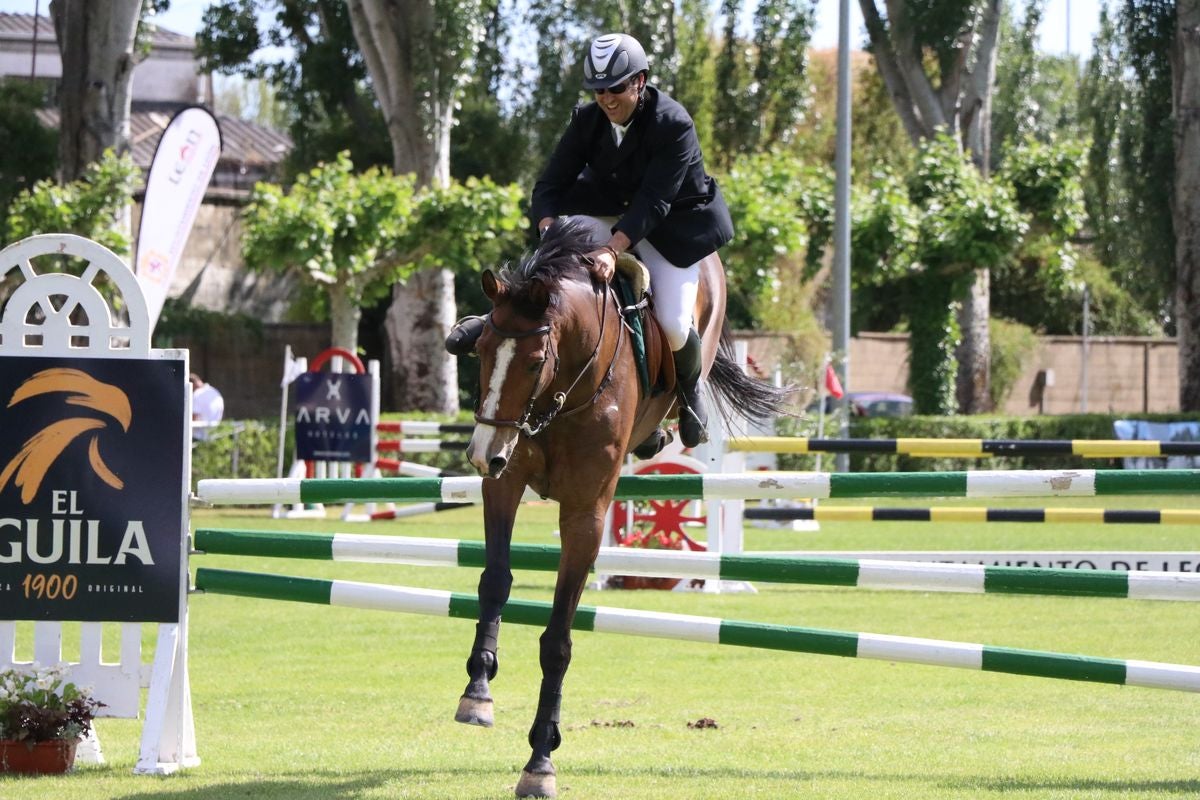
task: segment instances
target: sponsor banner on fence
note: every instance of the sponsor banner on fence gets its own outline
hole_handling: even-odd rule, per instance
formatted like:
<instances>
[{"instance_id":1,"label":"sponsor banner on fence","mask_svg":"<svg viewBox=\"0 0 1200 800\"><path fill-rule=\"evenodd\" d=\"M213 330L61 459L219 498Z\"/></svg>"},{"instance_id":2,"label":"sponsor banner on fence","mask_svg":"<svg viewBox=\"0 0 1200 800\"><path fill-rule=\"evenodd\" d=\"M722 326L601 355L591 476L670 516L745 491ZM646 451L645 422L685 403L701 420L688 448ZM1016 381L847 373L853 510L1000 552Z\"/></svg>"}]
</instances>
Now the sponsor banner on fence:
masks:
<instances>
[{"instance_id":1,"label":"sponsor banner on fence","mask_svg":"<svg viewBox=\"0 0 1200 800\"><path fill-rule=\"evenodd\" d=\"M200 107L189 107L177 113L162 134L147 176L136 251L136 276L144 291L150 318L150 329L154 329L206 190L220 155L222 144L218 123L209 111Z\"/></svg>"},{"instance_id":2,"label":"sponsor banner on fence","mask_svg":"<svg viewBox=\"0 0 1200 800\"><path fill-rule=\"evenodd\" d=\"M301 460L333 461L366 463L372 461L371 444L372 425L371 412L371 375L306 371L295 380L296 414L296 437L297 457Z\"/></svg>"},{"instance_id":3,"label":"sponsor banner on fence","mask_svg":"<svg viewBox=\"0 0 1200 800\"><path fill-rule=\"evenodd\" d=\"M5 357L0 358L0 555L0 603L6 619L155 622L178 622L183 509L181 492L187 422L184 418L186 377L184 360L96 359Z\"/></svg>"}]
</instances>

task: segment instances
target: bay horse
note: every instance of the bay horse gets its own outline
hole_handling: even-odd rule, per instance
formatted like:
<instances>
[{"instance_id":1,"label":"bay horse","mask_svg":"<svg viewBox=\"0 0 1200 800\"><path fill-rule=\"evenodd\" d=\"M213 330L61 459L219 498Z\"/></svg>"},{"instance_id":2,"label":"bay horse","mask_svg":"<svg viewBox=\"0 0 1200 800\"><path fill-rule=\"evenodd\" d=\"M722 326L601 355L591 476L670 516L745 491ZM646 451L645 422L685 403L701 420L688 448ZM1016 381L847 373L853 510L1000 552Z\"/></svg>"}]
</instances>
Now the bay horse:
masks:
<instances>
[{"instance_id":1,"label":"bay horse","mask_svg":"<svg viewBox=\"0 0 1200 800\"><path fill-rule=\"evenodd\" d=\"M467 665L469 681L454 718L460 722L491 727L494 717L489 681L496 677L499 624L512 584L509 549L515 517L526 486L560 504L561 553L550 621L540 639L541 690L529 740L532 752L515 790L518 797L555 797L556 777L550 754L561 742L559 723L562 683L572 655L571 625L590 569L598 553L606 511L613 498L626 452L646 439L672 410L675 392L645 393L640 386L635 358L615 290L592 279L583 256L597 246L584 226L568 218L558 220L516 270L484 271L481 286L493 305L476 346L481 371L475 428L466 453L481 475L487 559L478 586L480 617ZM725 326L725 288L722 264L715 253L700 263L701 280L694 319L702 339L704 370L722 413L762 419L781 410L787 392L748 377L734 361L731 341Z\"/></svg>"}]
</instances>

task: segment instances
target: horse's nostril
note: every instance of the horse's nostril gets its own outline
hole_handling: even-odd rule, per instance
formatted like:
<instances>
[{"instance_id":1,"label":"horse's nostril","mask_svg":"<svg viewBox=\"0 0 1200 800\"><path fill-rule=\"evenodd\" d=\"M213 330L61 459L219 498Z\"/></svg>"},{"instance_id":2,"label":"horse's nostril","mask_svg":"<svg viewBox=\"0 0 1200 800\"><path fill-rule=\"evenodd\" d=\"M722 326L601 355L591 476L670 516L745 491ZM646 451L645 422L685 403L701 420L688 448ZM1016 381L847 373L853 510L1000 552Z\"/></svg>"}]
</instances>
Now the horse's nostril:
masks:
<instances>
[{"instance_id":1,"label":"horse's nostril","mask_svg":"<svg viewBox=\"0 0 1200 800\"><path fill-rule=\"evenodd\" d=\"M489 463L489 471L492 476L496 476L503 471L507 464L507 459L502 456L496 456L491 459Z\"/></svg>"}]
</instances>

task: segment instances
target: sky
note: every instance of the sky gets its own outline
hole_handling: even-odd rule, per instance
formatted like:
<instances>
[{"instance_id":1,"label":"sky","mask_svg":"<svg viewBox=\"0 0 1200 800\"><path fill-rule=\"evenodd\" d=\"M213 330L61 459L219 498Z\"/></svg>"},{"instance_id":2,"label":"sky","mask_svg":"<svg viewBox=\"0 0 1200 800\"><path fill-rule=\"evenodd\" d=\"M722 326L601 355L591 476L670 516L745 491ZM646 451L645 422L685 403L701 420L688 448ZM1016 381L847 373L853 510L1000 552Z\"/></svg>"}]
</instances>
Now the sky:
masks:
<instances>
[{"instance_id":1,"label":"sky","mask_svg":"<svg viewBox=\"0 0 1200 800\"><path fill-rule=\"evenodd\" d=\"M1067 51L1076 55L1087 55L1090 51L1092 38L1098 25L1101 0L1047 0L1040 34L1040 46L1043 51L1053 54L1061 54ZM169 11L159 16L159 24L167 29L192 36L199 27L203 10L210 4L210 0L171 0ZM836 47L837 41L839 0L817 0L817 25L812 44L820 48ZM40 5L41 13L46 14L50 0L0 0L0 11L33 13L35 5ZM851 44L856 47L861 46L865 36L857 0L851 0ZM1071 37L1068 45L1068 28Z\"/></svg>"}]
</instances>

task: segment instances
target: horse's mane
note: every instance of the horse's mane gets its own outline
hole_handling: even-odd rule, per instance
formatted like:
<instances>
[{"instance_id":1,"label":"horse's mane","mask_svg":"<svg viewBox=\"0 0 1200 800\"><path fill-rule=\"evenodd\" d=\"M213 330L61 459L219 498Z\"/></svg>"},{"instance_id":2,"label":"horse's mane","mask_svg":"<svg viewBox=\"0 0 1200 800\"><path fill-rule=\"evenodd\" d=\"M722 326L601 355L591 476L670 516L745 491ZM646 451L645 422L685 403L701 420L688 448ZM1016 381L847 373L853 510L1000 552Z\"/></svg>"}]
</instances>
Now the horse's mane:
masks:
<instances>
[{"instance_id":1,"label":"horse's mane","mask_svg":"<svg viewBox=\"0 0 1200 800\"><path fill-rule=\"evenodd\" d=\"M558 295L552 290L562 279L570 277L587 278L586 265L581 257L597 247L586 223L567 217L556 220L547 230L535 250L526 253L516 268L504 267L498 277L506 285L508 298L522 315L536 318L545 312L546 306L531 298L545 295L542 291L530 291L536 283L549 290L550 306L555 304Z\"/></svg>"}]
</instances>

